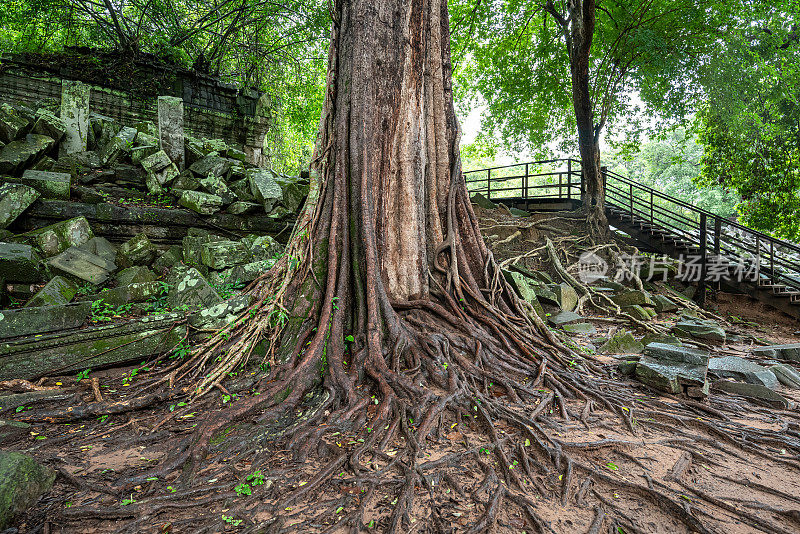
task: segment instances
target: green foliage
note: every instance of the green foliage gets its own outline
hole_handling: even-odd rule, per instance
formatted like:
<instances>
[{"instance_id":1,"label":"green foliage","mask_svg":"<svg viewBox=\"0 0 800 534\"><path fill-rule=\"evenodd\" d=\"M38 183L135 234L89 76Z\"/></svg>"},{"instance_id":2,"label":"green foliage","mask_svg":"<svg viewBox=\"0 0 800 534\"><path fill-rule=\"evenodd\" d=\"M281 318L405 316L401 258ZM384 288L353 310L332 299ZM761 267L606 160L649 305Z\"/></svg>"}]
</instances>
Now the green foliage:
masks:
<instances>
[{"instance_id":1,"label":"green foliage","mask_svg":"<svg viewBox=\"0 0 800 534\"><path fill-rule=\"evenodd\" d=\"M149 307L149 311L152 313L157 313L166 311L167 307L167 299L170 288L169 284L160 280L158 283L159 287L157 293L148 299Z\"/></svg>"},{"instance_id":2,"label":"green foliage","mask_svg":"<svg viewBox=\"0 0 800 534\"><path fill-rule=\"evenodd\" d=\"M472 143L460 145L460 153L462 165L462 169L465 171L494 167L502 165L500 159L502 152L502 148L496 140L481 133L477 137Z\"/></svg>"},{"instance_id":3,"label":"green foliage","mask_svg":"<svg viewBox=\"0 0 800 534\"><path fill-rule=\"evenodd\" d=\"M222 299L228 299L236 294L237 292L245 287L245 283L238 280L232 281L226 280L220 283L211 283L210 285L215 289Z\"/></svg>"},{"instance_id":4,"label":"green foliage","mask_svg":"<svg viewBox=\"0 0 800 534\"><path fill-rule=\"evenodd\" d=\"M256 88L266 94L262 103L270 116L272 126L266 139L265 152L276 170L293 173L309 165L325 92L327 47L331 21L327 2L320 0L286 0L282 2L263 2L259 0L222 0L212 3L199 0L156 1L146 0L124 0L100 3L89 0L10 0L0 10L0 52L58 52L69 46L83 46L103 50L116 50L129 57L149 53L169 62L217 76L242 88Z\"/></svg>"},{"instance_id":5,"label":"green foliage","mask_svg":"<svg viewBox=\"0 0 800 534\"><path fill-rule=\"evenodd\" d=\"M248 496L252 494L252 488L258 486L265 484L266 479L261 471L257 470L246 477L245 481L236 486L233 490L240 496Z\"/></svg>"},{"instance_id":6,"label":"green foliage","mask_svg":"<svg viewBox=\"0 0 800 534\"><path fill-rule=\"evenodd\" d=\"M238 526L244 521L241 519L236 519L232 516L227 516L223 514L222 513L221 517L224 522L233 526Z\"/></svg>"},{"instance_id":7,"label":"green foliage","mask_svg":"<svg viewBox=\"0 0 800 534\"><path fill-rule=\"evenodd\" d=\"M723 217L730 217L736 214L736 209L739 199L737 195L716 184L698 184L703 156L703 148L682 129L677 129L657 139L643 143L636 152L619 151L613 152L602 159L610 170L631 178L675 198L700 207Z\"/></svg>"},{"instance_id":8,"label":"green foliage","mask_svg":"<svg viewBox=\"0 0 800 534\"><path fill-rule=\"evenodd\" d=\"M258 486L264 484L266 479L261 471L259 469L253 473L247 476L246 480L253 486Z\"/></svg>"},{"instance_id":9,"label":"green foliage","mask_svg":"<svg viewBox=\"0 0 800 534\"><path fill-rule=\"evenodd\" d=\"M250 485L246 483L242 483L234 487L234 491L240 496L248 496L252 494L252 489Z\"/></svg>"},{"instance_id":10,"label":"green foliage","mask_svg":"<svg viewBox=\"0 0 800 534\"><path fill-rule=\"evenodd\" d=\"M91 371L92 370L88 368L84 370L79 372L76 376L76 382L79 382L83 380L83 379L87 379Z\"/></svg>"},{"instance_id":11,"label":"green foliage","mask_svg":"<svg viewBox=\"0 0 800 534\"><path fill-rule=\"evenodd\" d=\"M126 304L118 306L112 306L103 299L99 299L92 302L90 321L93 322L109 322L118 317L130 311L132 304Z\"/></svg>"},{"instance_id":12,"label":"green foliage","mask_svg":"<svg viewBox=\"0 0 800 534\"><path fill-rule=\"evenodd\" d=\"M141 372L145 372L150 371L150 368L146 366L146 362L141 362L140 366L133 369L125 376L123 378L123 385L130 385L133 381L136 376Z\"/></svg>"},{"instance_id":13,"label":"green foliage","mask_svg":"<svg viewBox=\"0 0 800 534\"><path fill-rule=\"evenodd\" d=\"M182 359L191 353L192 349L187 338L184 338L175 346L169 359L177 358Z\"/></svg>"},{"instance_id":14,"label":"green foliage","mask_svg":"<svg viewBox=\"0 0 800 534\"><path fill-rule=\"evenodd\" d=\"M96 291L96 286L95 286L89 282L84 282L77 287L76 295L80 296L92 294Z\"/></svg>"},{"instance_id":15,"label":"green foliage","mask_svg":"<svg viewBox=\"0 0 800 534\"><path fill-rule=\"evenodd\" d=\"M800 219L796 216L800 205L800 45L797 24L800 14L800 5L795 2L779 1L751 6L751 24L733 28L725 34L725 51L715 56L705 77L709 95L697 118L699 138L705 149L701 182L708 184L721 184L738 192L742 199L740 210L743 222L750 227L796 241L800 239Z\"/></svg>"},{"instance_id":16,"label":"green foliage","mask_svg":"<svg viewBox=\"0 0 800 534\"><path fill-rule=\"evenodd\" d=\"M172 412L177 408L184 407L188 405L188 403L181 401L176 404L172 405L170 405L169 410L171 412Z\"/></svg>"},{"instance_id":17,"label":"green foliage","mask_svg":"<svg viewBox=\"0 0 800 534\"><path fill-rule=\"evenodd\" d=\"M576 153L575 135L576 125L573 109L570 65L564 32L544 3L532 0L490 0L477 3L470 0L453 0L450 4L456 72L457 97L473 105L484 103L483 128L512 151L528 151L538 158L548 156L555 152ZM668 118L683 119L689 111L690 97L698 94L696 60L710 49L717 38L716 32L732 9L727 2L699 2L687 0L656 0L648 2L621 0L613 3L604 2L595 10L596 26L589 61L590 88L596 129L601 132L607 124L637 132L645 128L635 120L641 106L630 97L638 92L645 104ZM566 0L557 0L551 3L555 11L564 14L568 9Z\"/></svg>"}]
</instances>

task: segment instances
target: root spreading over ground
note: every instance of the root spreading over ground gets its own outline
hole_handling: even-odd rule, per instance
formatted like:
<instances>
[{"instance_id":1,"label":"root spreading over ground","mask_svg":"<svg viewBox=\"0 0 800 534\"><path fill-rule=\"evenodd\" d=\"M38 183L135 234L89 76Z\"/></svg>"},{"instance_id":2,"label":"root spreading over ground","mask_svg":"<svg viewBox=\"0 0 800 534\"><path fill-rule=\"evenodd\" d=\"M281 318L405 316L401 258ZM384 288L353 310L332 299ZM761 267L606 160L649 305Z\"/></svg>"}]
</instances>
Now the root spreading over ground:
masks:
<instances>
[{"instance_id":1,"label":"root spreading over ground","mask_svg":"<svg viewBox=\"0 0 800 534\"><path fill-rule=\"evenodd\" d=\"M144 378L124 387L125 377L104 378L104 394L85 391L91 402L63 408L36 407L18 414L17 419L47 426L47 440L34 441L34 455L49 462L61 473L59 491L27 521L30 527L48 521L67 532L648 532L796 532L800 525L797 473L800 468L800 418L796 412L760 407L736 398L714 395L704 403L659 394L616 378L611 368L568 350L512 296L518 314L500 312L504 282L489 270L482 284L489 290L475 294L462 282L458 299L443 287L437 298L388 302L398 334L378 355L370 355L366 337L351 335L358 314L345 297L317 298L328 317L318 328L276 327L282 320L280 295L307 286L289 273L291 262L310 250L290 250L280 265L251 288L262 298L237 326L218 334L184 360L152 362ZM280 353L291 339L292 350Z\"/></svg>"},{"instance_id":2,"label":"root spreading over ground","mask_svg":"<svg viewBox=\"0 0 800 534\"><path fill-rule=\"evenodd\" d=\"M800 420L796 412L760 409L721 397L702 403L660 396L617 379L610 368L567 347L509 287L483 238L462 178L450 82L449 32L444 2L353 1L332 3L334 21L327 96L310 195L283 259L250 288L257 301L235 324L218 333L184 359L153 362L122 379L104 378L105 392L60 408L30 404L15 417L47 429L46 439L33 442L33 454L58 468L63 483L26 523L75 532L469 532L796 532L800 524L797 480ZM555 270L582 294L585 305L604 305L560 265ZM555 264L559 257L552 244L545 244Z\"/></svg>"}]
</instances>

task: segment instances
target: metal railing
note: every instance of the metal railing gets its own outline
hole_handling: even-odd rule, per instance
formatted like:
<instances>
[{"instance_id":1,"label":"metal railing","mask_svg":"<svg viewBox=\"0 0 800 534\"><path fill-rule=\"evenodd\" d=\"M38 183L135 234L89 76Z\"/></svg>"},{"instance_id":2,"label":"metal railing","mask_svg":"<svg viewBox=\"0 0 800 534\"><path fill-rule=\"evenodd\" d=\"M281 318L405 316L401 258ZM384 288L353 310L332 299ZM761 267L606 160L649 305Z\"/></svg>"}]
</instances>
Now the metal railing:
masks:
<instances>
[{"instance_id":1,"label":"metal railing","mask_svg":"<svg viewBox=\"0 0 800 534\"><path fill-rule=\"evenodd\" d=\"M490 199L498 200L518 198L529 199L536 198L581 199L581 179L580 164L573 170L574 160L553 159L468 171L464 173L467 189L472 193L480 193Z\"/></svg>"},{"instance_id":2,"label":"metal railing","mask_svg":"<svg viewBox=\"0 0 800 534\"><path fill-rule=\"evenodd\" d=\"M742 260L747 257L758 266L760 286L773 284L785 286L783 291L800 294L800 245L778 239L668 195L634 180L603 168L606 196L606 207L619 217L630 218L631 223L643 225L661 234L665 240L673 240L699 256L704 280L713 279L715 270L743 268ZM580 160L572 159L554 159L464 172L467 188L471 193L480 192L491 201L545 199L580 200L583 188Z\"/></svg>"}]
</instances>

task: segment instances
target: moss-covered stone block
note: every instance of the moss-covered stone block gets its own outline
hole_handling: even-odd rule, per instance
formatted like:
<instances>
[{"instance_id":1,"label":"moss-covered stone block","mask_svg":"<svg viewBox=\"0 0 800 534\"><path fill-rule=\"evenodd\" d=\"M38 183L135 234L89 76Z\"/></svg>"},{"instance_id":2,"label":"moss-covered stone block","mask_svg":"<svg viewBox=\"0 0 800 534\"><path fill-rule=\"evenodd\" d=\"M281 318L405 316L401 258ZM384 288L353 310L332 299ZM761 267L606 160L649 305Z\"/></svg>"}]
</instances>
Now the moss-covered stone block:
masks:
<instances>
[{"instance_id":1,"label":"moss-covered stone block","mask_svg":"<svg viewBox=\"0 0 800 534\"><path fill-rule=\"evenodd\" d=\"M636 290L626 291L613 296L611 298L615 303L621 306L648 306L653 307L655 304L647 292Z\"/></svg>"},{"instance_id":2,"label":"moss-covered stone block","mask_svg":"<svg viewBox=\"0 0 800 534\"><path fill-rule=\"evenodd\" d=\"M0 452L0 529L4 529L10 525L14 518L34 505L42 495L50 491L53 485L56 475L54 471L39 464L32 457L16 452Z\"/></svg>"},{"instance_id":3,"label":"moss-covered stone block","mask_svg":"<svg viewBox=\"0 0 800 534\"><path fill-rule=\"evenodd\" d=\"M222 197L197 191L183 191L179 200L179 205L202 215L211 215L221 210L224 204Z\"/></svg>"},{"instance_id":4,"label":"moss-covered stone block","mask_svg":"<svg viewBox=\"0 0 800 534\"><path fill-rule=\"evenodd\" d=\"M234 192L230 190L230 189L221 178L215 176L199 179L201 188L208 193L220 197L223 201L223 205L227 205L235 202L237 198Z\"/></svg>"},{"instance_id":5,"label":"moss-covered stone block","mask_svg":"<svg viewBox=\"0 0 800 534\"><path fill-rule=\"evenodd\" d=\"M0 229L5 228L15 220L40 197L40 193L36 189L22 184L12 183L5 183L0 186Z\"/></svg>"},{"instance_id":6,"label":"moss-covered stone block","mask_svg":"<svg viewBox=\"0 0 800 534\"><path fill-rule=\"evenodd\" d=\"M252 304L253 298L251 295L237 295L227 301L215 305L201 310L193 314L189 319L189 324L193 327L202 330L216 330L225 326L235 321L239 314Z\"/></svg>"},{"instance_id":7,"label":"moss-covered stone block","mask_svg":"<svg viewBox=\"0 0 800 534\"><path fill-rule=\"evenodd\" d=\"M67 304L73 299L77 291L77 286L71 281L61 276L55 276L26 303L25 307L30 308L46 306L55 306Z\"/></svg>"},{"instance_id":8,"label":"moss-covered stone block","mask_svg":"<svg viewBox=\"0 0 800 534\"><path fill-rule=\"evenodd\" d=\"M4 310L0 310L0 338L9 338L69 329L82 326L91 314L91 301L72 304Z\"/></svg>"},{"instance_id":9,"label":"moss-covered stone block","mask_svg":"<svg viewBox=\"0 0 800 534\"><path fill-rule=\"evenodd\" d=\"M218 270L222 270L232 266L247 263L252 259L251 253L246 244L238 241L218 241L203 244L201 250L201 259L202 263L212 269Z\"/></svg>"},{"instance_id":10,"label":"moss-covered stone block","mask_svg":"<svg viewBox=\"0 0 800 534\"><path fill-rule=\"evenodd\" d=\"M98 285L104 283L108 278L111 272L116 270L115 264L95 254L82 250L77 247L72 247L47 261L48 265L56 271L69 276Z\"/></svg>"},{"instance_id":11,"label":"moss-covered stone block","mask_svg":"<svg viewBox=\"0 0 800 534\"><path fill-rule=\"evenodd\" d=\"M167 314L147 316L135 321L86 328L71 332L57 332L7 341L0 344L0 380L19 378L27 380L56 372L66 374L86 369L132 362L139 362L155 354L169 353L187 334L186 326L178 323L184 318L182 313Z\"/></svg>"},{"instance_id":12,"label":"moss-covered stone block","mask_svg":"<svg viewBox=\"0 0 800 534\"><path fill-rule=\"evenodd\" d=\"M174 245L162 253L155 261L153 265L153 268L156 272L161 273L165 270L171 268L179 263L183 260L183 247L178 245Z\"/></svg>"},{"instance_id":13,"label":"moss-covered stone block","mask_svg":"<svg viewBox=\"0 0 800 534\"><path fill-rule=\"evenodd\" d=\"M719 324L711 320L705 320L690 318L687 318L677 323L673 329L673 333L677 336L683 338L693 338L720 342L724 342L726 338L726 332Z\"/></svg>"},{"instance_id":14,"label":"moss-covered stone block","mask_svg":"<svg viewBox=\"0 0 800 534\"><path fill-rule=\"evenodd\" d=\"M0 173L18 174L32 165L42 156L53 147L55 142L52 138L38 134L28 134L24 139L12 141L4 146L0 151Z\"/></svg>"},{"instance_id":15,"label":"moss-covered stone block","mask_svg":"<svg viewBox=\"0 0 800 534\"><path fill-rule=\"evenodd\" d=\"M167 299L167 305L174 309L184 307L191 309L212 306L221 303L222 299L219 295L209 284L200 272L196 268L178 266L174 268L167 280L170 290Z\"/></svg>"},{"instance_id":16,"label":"moss-covered stone block","mask_svg":"<svg viewBox=\"0 0 800 534\"><path fill-rule=\"evenodd\" d=\"M125 304L145 302L162 294L162 283L155 281L150 282L134 283L102 291L84 298L89 301L102 301L111 306L117 307Z\"/></svg>"},{"instance_id":17,"label":"moss-covered stone block","mask_svg":"<svg viewBox=\"0 0 800 534\"><path fill-rule=\"evenodd\" d=\"M134 266L122 270L116 275L115 280L118 286L124 286L139 283L151 282L156 280L156 276L154 272L145 266Z\"/></svg>"},{"instance_id":18,"label":"moss-covered stone block","mask_svg":"<svg viewBox=\"0 0 800 534\"><path fill-rule=\"evenodd\" d=\"M547 320L547 316L540 302L534 289L532 280L519 272L507 271L503 271L504 276L509 283L520 297L531 305L536 314L543 320Z\"/></svg>"},{"instance_id":19,"label":"moss-covered stone block","mask_svg":"<svg viewBox=\"0 0 800 534\"><path fill-rule=\"evenodd\" d=\"M236 266L216 274L210 280L216 283L248 283L254 280L258 277L271 269L277 261L275 258L246 263Z\"/></svg>"},{"instance_id":20,"label":"moss-covered stone block","mask_svg":"<svg viewBox=\"0 0 800 534\"><path fill-rule=\"evenodd\" d=\"M35 120L32 129L33 133L44 135L53 138L57 143L64 137L67 127L64 121L51 111L43 108L36 111Z\"/></svg>"},{"instance_id":21,"label":"moss-covered stone block","mask_svg":"<svg viewBox=\"0 0 800 534\"><path fill-rule=\"evenodd\" d=\"M7 103L5 103L0 106L0 142L7 144L11 142L27 132L30 126L30 122L27 114Z\"/></svg>"},{"instance_id":22,"label":"moss-covered stone block","mask_svg":"<svg viewBox=\"0 0 800 534\"><path fill-rule=\"evenodd\" d=\"M14 243L0 242L0 278L8 282L35 283L43 280L46 270L43 265L41 259L32 246L21 243Z\"/></svg>"},{"instance_id":23,"label":"moss-covered stone block","mask_svg":"<svg viewBox=\"0 0 800 534\"><path fill-rule=\"evenodd\" d=\"M251 194L255 197L257 201L263 204L266 213L270 213L277 204L283 201L283 192L277 181L277 176L273 171L266 169L255 168L247 170L246 175L251 190Z\"/></svg>"},{"instance_id":24,"label":"moss-covered stone block","mask_svg":"<svg viewBox=\"0 0 800 534\"><path fill-rule=\"evenodd\" d=\"M631 332L623 331L617 333L613 336L604 344L599 349L601 353L624 354L637 354L643 352L644 346L640 342L636 340Z\"/></svg>"},{"instance_id":25,"label":"moss-covered stone block","mask_svg":"<svg viewBox=\"0 0 800 534\"><path fill-rule=\"evenodd\" d=\"M86 218L81 216L56 223L40 229L21 234L18 238L31 245L35 246L47 257L52 257L72 247L77 247L86 243L95 236Z\"/></svg>"},{"instance_id":26,"label":"moss-covered stone block","mask_svg":"<svg viewBox=\"0 0 800 534\"><path fill-rule=\"evenodd\" d=\"M120 246L117 252L116 262L119 267L128 267L136 265L151 265L155 259L156 248L149 239L146 234L142 233L135 236Z\"/></svg>"},{"instance_id":27,"label":"moss-covered stone block","mask_svg":"<svg viewBox=\"0 0 800 534\"><path fill-rule=\"evenodd\" d=\"M190 166L190 170L199 176L204 177L214 176L219 177L225 177L230 169L232 164L231 160L230 160L213 153L197 161Z\"/></svg>"}]
</instances>

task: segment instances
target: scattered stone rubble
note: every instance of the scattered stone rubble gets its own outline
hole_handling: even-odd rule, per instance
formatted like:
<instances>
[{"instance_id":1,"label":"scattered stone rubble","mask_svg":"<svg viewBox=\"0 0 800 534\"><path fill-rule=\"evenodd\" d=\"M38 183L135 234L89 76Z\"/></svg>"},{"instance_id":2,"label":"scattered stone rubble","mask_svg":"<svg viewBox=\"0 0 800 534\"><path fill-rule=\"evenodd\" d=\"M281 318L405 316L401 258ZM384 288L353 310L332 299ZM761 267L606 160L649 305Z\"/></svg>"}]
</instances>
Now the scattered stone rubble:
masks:
<instances>
[{"instance_id":1,"label":"scattered stone rubble","mask_svg":"<svg viewBox=\"0 0 800 534\"><path fill-rule=\"evenodd\" d=\"M89 98L80 86L65 85L61 105L45 101L37 110L5 102L0 107L0 379L34 379L47 374L65 374L133 361L183 345L188 335L201 336L225 326L253 303L241 289L272 267L284 248L274 237L250 230L247 218L267 218L291 225L309 192L309 177L292 177L249 165L242 151L219 140L196 139L183 132L183 106L179 99L159 98L157 123L123 124L89 112ZM127 228L141 228L136 235L120 232L124 219ZM171 226L167 232L152 230Z\"/></svg>"},{"instance_id":2,"label":"scattered stone rubble","mask_svg":"<svg viewBox=\"0 0 800 534\"><path fill-rule=\"evenodd\" d=\"M698 399L704 399L713 391L742 396L770 406L784 408L792 406L792 402L778 392L781 388L800 389L800 374L791 366L774 360L800 361L800 344L753 348L747 359L724 352L725 342L737 340L723 326L712 320L698 318L685 304L684 295L671 289L662 294L658 291L667 289L664 285L646 284L653 292L630 288L610 279L598 279L595 289L603 292L627 314L643 322L658 320L672 325L670 334L637 336L631 331L620 329L608 337L599 337L590 317L583 317L576 311L578 296L568 283L559 283L545 271L530 271L518 266L512 266L503 275L524 301L554 330L563 332L568 345L577 336L583 338L582 348L575 344L574 348L608 355L617 359L616 368L621 374L634 378L652 388L668 393ZM752 360L773 364L769 368Z\"/></svg>"}]
</instances>

